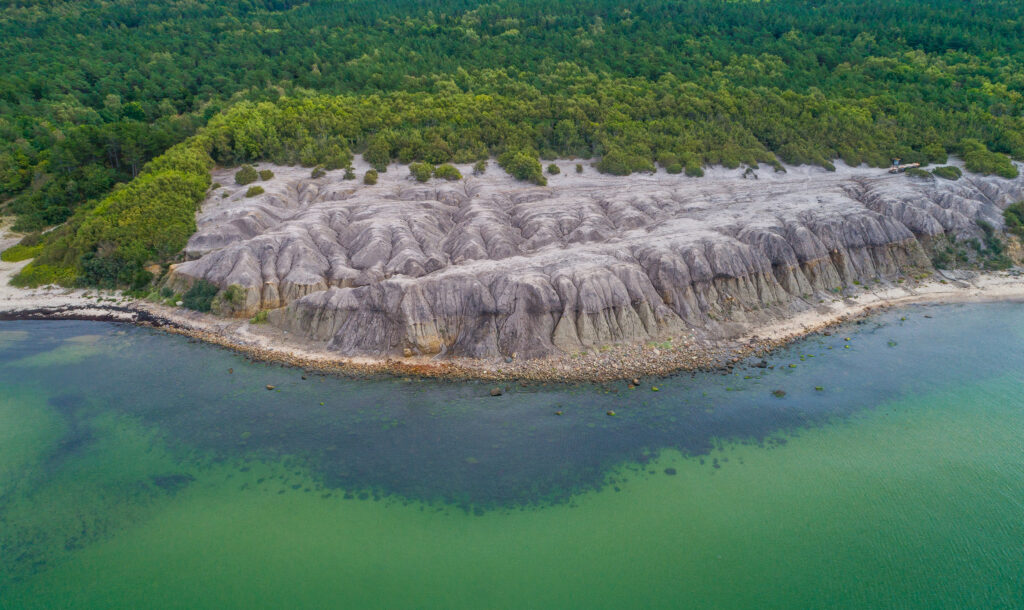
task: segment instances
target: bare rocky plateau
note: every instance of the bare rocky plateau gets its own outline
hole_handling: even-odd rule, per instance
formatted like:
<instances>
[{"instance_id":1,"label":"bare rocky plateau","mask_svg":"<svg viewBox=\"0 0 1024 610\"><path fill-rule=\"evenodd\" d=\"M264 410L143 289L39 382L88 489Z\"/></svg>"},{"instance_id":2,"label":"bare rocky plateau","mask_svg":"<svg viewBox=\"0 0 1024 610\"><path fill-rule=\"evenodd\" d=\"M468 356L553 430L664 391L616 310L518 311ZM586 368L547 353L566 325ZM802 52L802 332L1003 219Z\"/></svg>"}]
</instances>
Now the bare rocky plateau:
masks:
<instances>
[{"instance_id":1,"label":"bare rocky plateau","mask_svg":"<svg viewBox=\"0 0 1024 610\"><path fill-rule=\"evenodd\" d=\"M340 170L312 180L309 169L259 165L274 172L274 178L258 183L266 193L250 198L233 182L234 169L215 170L213 180L227 186L212 190L197 217L198 229L186 246L187 261L173 266L167 283L179 291L201 278L224 288L239 285L243 298L220 306L223 315L245 318L269 309L269 322L288 337L344 357L524 360L556 357L669 339L730 340L781 320L798 319L867 286L897 286L895 282L933 271L928 252L948 240L983 236L977 220L1002 229L1002 208L1024 198L1024 180L966 175L957 182L887 174L884 170L838 166L836 171L790 166L784 174L765 167L744 178L742 170L713 169L702 179L660 173L622 177L602 176L588 166L578 174L574 162L560 161L561 172L542 188L514 181L493 164L481 177L462 165L463 181L415 183L406 167L392 166L372 187L361 183L365 165L357 162L358 181L344 179Z\"/></svg>"}]
</instances>

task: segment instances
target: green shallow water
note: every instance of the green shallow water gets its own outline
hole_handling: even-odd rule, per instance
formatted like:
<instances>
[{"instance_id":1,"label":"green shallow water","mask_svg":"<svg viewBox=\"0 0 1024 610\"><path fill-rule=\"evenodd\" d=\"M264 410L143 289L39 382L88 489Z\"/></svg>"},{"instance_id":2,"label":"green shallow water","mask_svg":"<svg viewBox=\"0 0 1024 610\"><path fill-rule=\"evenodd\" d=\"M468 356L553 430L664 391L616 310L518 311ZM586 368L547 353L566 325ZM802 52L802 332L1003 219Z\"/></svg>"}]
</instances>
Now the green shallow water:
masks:
<instances>
[{"instance_id":1,"label":"green shallow water","mask_svg":"<svg viewBox=\"0 0 1024 610\"><path fill-rule=\"evenodd\" d=\"M801 342L769 358L770 369L740 367L731 375L680 375L627 390L623 384L513 387L501 398L490 398L486 384L330 378L247 361L235 354L144 329L85 322L0 322L0 608L625 608L1016 608L1024 602L1024 305L912 307Z\"/></svg>"}]
</instances>

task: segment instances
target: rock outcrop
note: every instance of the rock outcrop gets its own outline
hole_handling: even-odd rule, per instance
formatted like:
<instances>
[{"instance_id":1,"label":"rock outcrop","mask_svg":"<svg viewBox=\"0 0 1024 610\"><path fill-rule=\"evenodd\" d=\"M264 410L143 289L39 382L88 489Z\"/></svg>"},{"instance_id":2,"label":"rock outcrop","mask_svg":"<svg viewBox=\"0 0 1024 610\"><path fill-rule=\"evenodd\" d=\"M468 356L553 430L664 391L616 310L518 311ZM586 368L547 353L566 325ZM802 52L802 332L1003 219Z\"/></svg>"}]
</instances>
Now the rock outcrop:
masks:
<instances>
[{"instance_id":1,"label":"rock outcrop","mask_svg":"<svg viewBox=\"0 0 1024 610\"><path fill-rule=\"evenodd\" d=\"M576 352L612 343L642 341L695 328L724 335L768 319L803 310L857 283L884 281L905 272L931 268L926 249L935 238L981 236L978 220L1002 229L1002 208L1024 198L1024 179L967 176L955 182L887 174L882 170L840 167L834 174L815 168L791 168L785 173L761 170L759 179L742 179L740 170L715 170L702 180L662 174L624 177L600 176L589 168L579 176L568 165L543 188L515 182L498 171L456 182L414 183L405 168L393 167L373 187L342 180L340 171L312 180L306 169L277 167L262 196L245 199L243 189L213 191L198 217L198 230L185 249L190 260L173 268L170 283L181 289L198 277L222 286L240 285L245 297L234 309L245 317L268 308L272 324L348 355L397 356L404 354L529 358ZM230 183L229 173L214 178Z\"/></svg>"}]
</instances>

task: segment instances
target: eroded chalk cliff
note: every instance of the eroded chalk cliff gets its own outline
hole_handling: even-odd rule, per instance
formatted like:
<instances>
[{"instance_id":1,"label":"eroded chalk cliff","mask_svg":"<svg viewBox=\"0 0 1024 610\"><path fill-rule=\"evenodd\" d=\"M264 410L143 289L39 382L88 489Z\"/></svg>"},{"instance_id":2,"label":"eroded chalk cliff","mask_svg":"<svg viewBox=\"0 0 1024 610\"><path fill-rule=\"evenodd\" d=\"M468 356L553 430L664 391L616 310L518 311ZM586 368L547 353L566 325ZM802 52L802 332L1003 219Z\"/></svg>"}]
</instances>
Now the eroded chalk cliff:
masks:
<instances>
[{"instance_id":1,"label":"eroded chalk cliff","mask_svg":"<svg viewBox=\"0 0 1024 610\"><path fill-rule=\"evenodd\" d=\"M342 171L311 180L308 169L272 167L276 178L262 183L266 194L246 199L243 187L215 190L204 205L186 252L190 260L173 268L169 282L180 289L200 277L224 288L237 284L245 296L224 310L244 317L268 308L270 323L348 355L389 356L405 354L532 358L579 351L611 343L642 341L695 328L722 334L805 309L853 285L884 281L931 267L926 251L936 239L980 237L979 220L1001 229L1003 207L1024 198L1024 179L967 176L957 181L914 178L873 169L840 167L834 174L817 168L764 169L745 179L739 170L715 170L702 180L660 174L623 177L601 176L588 167L581 175L567 162L545 188L515 182L497 170L455 182L414 183L405 168L393 167L373 187L342 179ZM225 170L214 178L228 184L232 174Z\"/></svg>"}]
</instances>

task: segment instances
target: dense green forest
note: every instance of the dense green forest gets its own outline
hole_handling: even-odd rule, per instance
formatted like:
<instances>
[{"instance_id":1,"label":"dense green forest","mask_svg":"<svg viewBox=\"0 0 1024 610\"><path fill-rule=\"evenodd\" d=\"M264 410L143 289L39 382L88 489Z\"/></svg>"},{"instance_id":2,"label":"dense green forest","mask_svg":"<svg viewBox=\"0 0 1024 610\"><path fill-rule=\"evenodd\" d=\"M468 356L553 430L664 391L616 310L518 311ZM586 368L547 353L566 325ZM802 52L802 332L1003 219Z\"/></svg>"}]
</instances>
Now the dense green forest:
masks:
<instances>
[{"instance_id":1,"label":"dense green forest","mask_svg":"<svg viewBox=\"0 0 1024 610\"><path fill-rule=\"evenodd\" d=\"M41 255L20 278L24 284L55 280L106 285L145 284L143 265L172 258L194 228L192 215L208 186L208 167L266 158L280 163L342 167L358 152L383 170L388 161L468 162L494 155L515 176L543 184L540 159L567 156L593 159L601 171L619 174L656 169L699 175L706 164L811 163L828 167L833 159L884 166L895 155L909 161L942 162L950 152L964 156L971 170L1011 175L1017 171L1005 155L1024 160L1024 3L1007 1L863 0L745 2L720 0L473 1L288 1L158 2L135 0L57 2L24 0L4 3L0 13L0 50L6 66L0 77L0 199L25 231L66 223L45 237Z\"/></svg>"}]
</instances>

